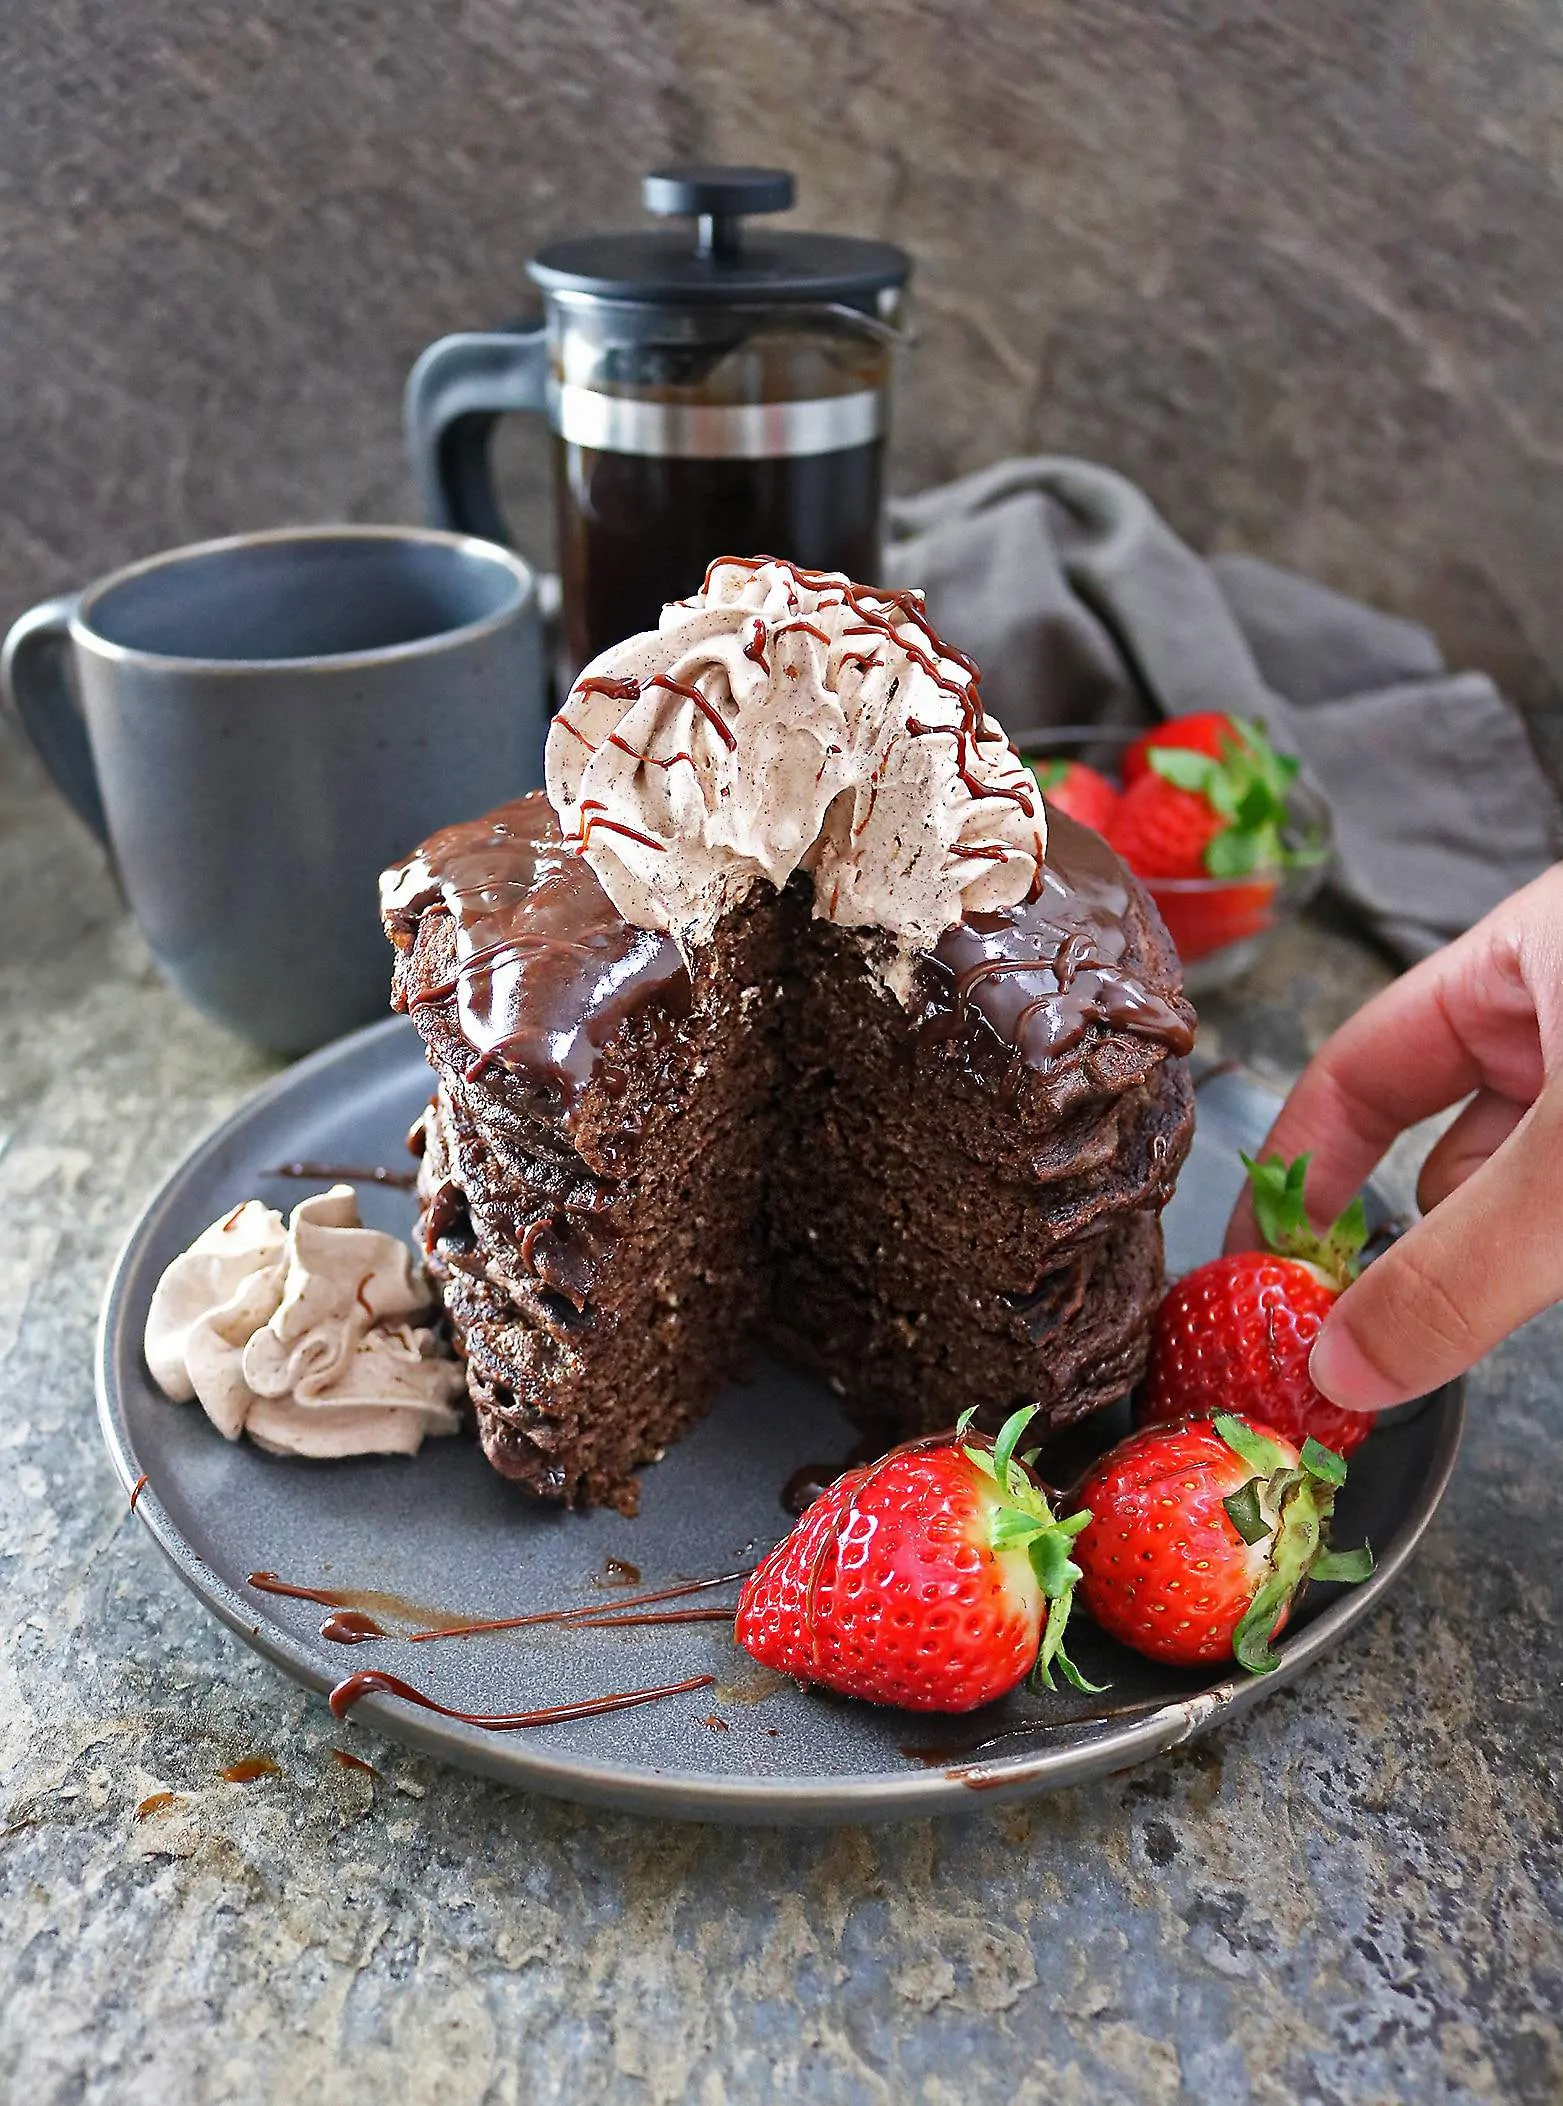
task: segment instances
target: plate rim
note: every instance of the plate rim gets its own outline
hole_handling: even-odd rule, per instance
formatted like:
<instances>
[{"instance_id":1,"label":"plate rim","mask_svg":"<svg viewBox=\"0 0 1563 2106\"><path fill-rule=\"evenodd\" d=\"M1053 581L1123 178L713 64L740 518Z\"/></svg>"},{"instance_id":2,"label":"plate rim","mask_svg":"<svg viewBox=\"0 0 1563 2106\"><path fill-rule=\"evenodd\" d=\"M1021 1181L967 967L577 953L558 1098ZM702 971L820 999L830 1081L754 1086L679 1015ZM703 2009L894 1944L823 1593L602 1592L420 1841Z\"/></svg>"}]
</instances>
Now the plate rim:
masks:
<instances>
[{"instance_id":1,"label":"plate rim","mask_svg":"<svg viewBox=\"0 0 1563 2106\"><path fill-rule=\"evenodd\" d=\"M1351 1626L1366 1617L1410 1563L1442 1502L1458 1458L1468 1410L1464 1377L1436 1390L1422 1408L1440 1415L1419 1504L1367 1581L1343 1594L1278 1644L1280 1665L1262 1678L1238 1672L1121 1725L1082 1720L1078 1735L1067 1721L1050 1730L1065 1744L894 1775L736 1777L726 1772L637 1768L591 1756L551 1754L524 1734L471 1738L458 1726L385 1695L373 1695L354 1708L353 1721L442 1761L520 1788L592 1805L671 1818L760 1825L825 1824L975 1811L1137 1766L1246 1711L1305 1672ZM137 1269L164 1216L207 1160L275 1104L322 1075L418 1040L406 1019L390 1015L329 1043L265 1081L202 1134L164 1177L124 1235L112 1263L97 1326L94 1379L99 1424L113 1465L127 1496L143 1475L125 1415L119 1380L123 1354L139 1355L139 1339L127 1336ZM314 1694L327 1693L340 1678L321 1672L304 1645L235 1592L180 1533L148 1480L133 1509L181 1580L242 1642ZM1273 1095L1243 1070L1245 1086Z\"/></svg>"}]
</instances>

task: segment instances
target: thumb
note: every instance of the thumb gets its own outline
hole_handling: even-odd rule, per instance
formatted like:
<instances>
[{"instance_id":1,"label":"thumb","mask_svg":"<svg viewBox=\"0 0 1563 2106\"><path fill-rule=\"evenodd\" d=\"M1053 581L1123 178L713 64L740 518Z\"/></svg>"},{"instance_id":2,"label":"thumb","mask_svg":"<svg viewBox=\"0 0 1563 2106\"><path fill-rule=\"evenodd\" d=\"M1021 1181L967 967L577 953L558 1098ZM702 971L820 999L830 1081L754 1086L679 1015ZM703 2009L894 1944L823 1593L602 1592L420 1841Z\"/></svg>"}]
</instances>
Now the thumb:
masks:
<instances>
[{"instance_id":1,"label":"thumb","mask_svg":"<svg viewBox=\"0 0 1563 2106\"><path fill-rule=\"evenodd\" d=\"M1563 1295L1563 1185L1555 1173L1563 1138L1563 1101L1555 1085L1537 1103L1498 1150L1365 1272L1337 1302L1314 1346L1309 1369L1316 1387L1347 1409L1375 1410L1422 1395L1464 1372L1518 1326Z\"/></svg>"}]
</instances>

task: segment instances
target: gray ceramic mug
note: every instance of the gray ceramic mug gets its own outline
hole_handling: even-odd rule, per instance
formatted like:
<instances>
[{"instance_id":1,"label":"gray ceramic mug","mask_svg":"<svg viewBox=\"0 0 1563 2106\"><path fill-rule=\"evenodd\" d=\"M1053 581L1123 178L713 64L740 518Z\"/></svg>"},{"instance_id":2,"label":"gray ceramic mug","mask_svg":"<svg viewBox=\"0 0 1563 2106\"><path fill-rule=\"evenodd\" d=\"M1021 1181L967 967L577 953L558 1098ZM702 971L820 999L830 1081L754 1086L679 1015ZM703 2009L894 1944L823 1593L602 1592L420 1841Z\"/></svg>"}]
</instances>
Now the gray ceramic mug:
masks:
<instances>
[{"instance_id":1,"label":"gray ceramic mug","mask_svg":"<svg viewBox=\"0 0 1563 2106\"><path fill-rule=\"evenodd\" d=\"M479 539L409 527L322 527L255 534L184 548L120 570L77 595L39 605L12 627L0 658L0 682L18 721L66 799L110 849L131 909L169 981L197 1007L262 1046L294 1054L385 1013L390 959L377 916L376 875L437 826L470 817L540 784L546 703L535 577L514 553Z\"/></svg>"}]
</instances>

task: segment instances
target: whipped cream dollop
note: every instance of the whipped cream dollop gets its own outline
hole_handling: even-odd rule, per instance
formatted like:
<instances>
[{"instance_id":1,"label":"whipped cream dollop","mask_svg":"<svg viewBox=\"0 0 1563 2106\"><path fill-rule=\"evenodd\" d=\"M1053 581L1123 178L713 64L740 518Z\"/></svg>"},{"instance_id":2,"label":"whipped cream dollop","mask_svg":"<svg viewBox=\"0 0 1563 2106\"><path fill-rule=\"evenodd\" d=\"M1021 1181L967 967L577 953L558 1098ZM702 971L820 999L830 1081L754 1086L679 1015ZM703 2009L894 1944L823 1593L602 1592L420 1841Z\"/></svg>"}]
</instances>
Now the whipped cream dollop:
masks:
<instances>
[{"instance_id":1,"label":"whipped cream dollop","mask_svg":"<svg viewBox=\"0 0 1563 2106\"><path fill-rule=\"evenodd\" d=\"M1039 789L980 700L976 666L937 637L915 592L883 593L773 559L720 559L698 594L664 608L659 627L603 652L578 679L549 730L545 785L561 824L628 922L671 933L687 951L762 879L780 889L798 868L812 874L815 915L849 927L887 932L904 949L927 946L971 912L1013 906L1034 893L1046 844Z\"/></svg>"},{"instance_id":2,"label":"whipped cream dollop","mask_svg":"<svg viewBox=\"0 0 1563 2106\"><path fill-rule=\"evenodd\" d=\"M251 1199L211 1226L164 1271L152 1298L143 1342L153 1379L175 1401L197 1399L226 1439L244 1434L268 1450L318 1458L377 1453L416 1453L426 1435L458 1431L465 1374L427 1323L435 1298L408 1245L399 1238L363 1227L352 1187L339 1185L298 1202L286 1227L279 1212Z\"/></svg>"}]
</instances>

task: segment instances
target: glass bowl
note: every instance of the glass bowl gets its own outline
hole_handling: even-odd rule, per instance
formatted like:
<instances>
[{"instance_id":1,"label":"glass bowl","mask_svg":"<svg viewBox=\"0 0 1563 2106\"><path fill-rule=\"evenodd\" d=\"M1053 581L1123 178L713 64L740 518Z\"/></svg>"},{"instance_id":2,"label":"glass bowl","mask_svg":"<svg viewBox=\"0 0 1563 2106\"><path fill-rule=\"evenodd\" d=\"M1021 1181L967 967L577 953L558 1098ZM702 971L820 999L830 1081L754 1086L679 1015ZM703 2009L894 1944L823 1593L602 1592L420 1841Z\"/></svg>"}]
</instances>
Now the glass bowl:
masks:
<instances>
[{"instance_id":1,"label":"glass bowl","mask_svg":"<svg viewBox=\"0 0 1563 2106\"><path fill-rule=\"evenodd\" d=\"M1186 989L1192 996L1225 986L1252 968L1278 928L1295 919L1323 883L1331 857L1332 829L1328 804L1314 780L1302 769L1287 790L1288 819L1281 836L1293 860L1278 869L1258 869L1239 878L1139 879L1156 902L1184 963ZM1035 730L1014 738L1020 755L1030 760L1075 760L1087 764L1119 785L1118 764L1124 751L1141 735L1144 727L1061 726Z\"/></svg>"}]
</instances>

